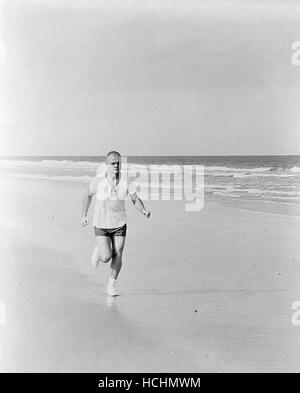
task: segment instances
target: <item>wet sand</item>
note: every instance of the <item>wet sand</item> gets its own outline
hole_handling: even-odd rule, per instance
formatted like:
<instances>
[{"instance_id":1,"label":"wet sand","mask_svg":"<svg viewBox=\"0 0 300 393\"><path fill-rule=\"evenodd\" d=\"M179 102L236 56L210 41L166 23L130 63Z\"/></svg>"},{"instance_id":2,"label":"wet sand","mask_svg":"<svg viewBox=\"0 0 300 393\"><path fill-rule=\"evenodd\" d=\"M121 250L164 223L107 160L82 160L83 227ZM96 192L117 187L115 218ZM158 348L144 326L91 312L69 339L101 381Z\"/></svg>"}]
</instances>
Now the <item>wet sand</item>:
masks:
<instances>
[{"instance_id":1,"label":"wet sand","mask_svg":"<svg viewBox=\"0 0 300 393\"><path fill-rule=\"evenodd\" d=\"M128 203L128 230L123 267L118 282L119 298L109 298L104 294L109 274L109 265L102 265L97 270L90 265L90 256L94 243L93 227L80 227L81 201L85 184L4 178L1 187L0 247L1 253L0 276L0 362L1 371L18 372L205 372L300 371L300 327L292 324L292 303L300 299L300 218L292 210L273 207L262 209L253 202L243 203L205 201L204 209L199 212L186 212L183 202L148 201L147 205L152 211L152 218L148 221Z\"/></svg>"}]
</instances>

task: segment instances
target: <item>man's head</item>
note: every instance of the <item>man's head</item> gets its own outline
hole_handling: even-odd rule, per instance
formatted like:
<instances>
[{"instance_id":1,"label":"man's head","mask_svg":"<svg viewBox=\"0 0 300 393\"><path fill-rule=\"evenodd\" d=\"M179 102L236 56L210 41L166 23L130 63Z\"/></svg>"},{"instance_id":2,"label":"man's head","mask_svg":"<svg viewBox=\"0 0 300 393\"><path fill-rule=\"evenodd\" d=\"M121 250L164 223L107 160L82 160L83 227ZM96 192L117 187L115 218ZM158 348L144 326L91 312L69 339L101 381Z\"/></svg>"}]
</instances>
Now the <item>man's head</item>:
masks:
<instances>
[{"instance_id":1,"label":"man's head","mask_svg":"<svg viewBox=\"0 0 300 393\"><path fill-rule=\"evenodd\" d=\"M114 175L118 175L121 169L121 154L116 151L111 151L107 154L106 158L106 162L109 175L110 174Z\"/></svg>"}]
</instances>

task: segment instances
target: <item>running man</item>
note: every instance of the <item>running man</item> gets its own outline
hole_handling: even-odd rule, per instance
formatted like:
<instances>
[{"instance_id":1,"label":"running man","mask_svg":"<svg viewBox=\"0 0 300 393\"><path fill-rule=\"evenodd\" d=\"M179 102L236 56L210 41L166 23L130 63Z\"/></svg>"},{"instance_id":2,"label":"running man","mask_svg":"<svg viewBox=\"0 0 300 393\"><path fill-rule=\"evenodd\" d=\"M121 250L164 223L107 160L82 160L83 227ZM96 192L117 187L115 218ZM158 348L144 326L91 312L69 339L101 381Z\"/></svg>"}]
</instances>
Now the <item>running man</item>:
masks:
<instances>
[{"instance_id":1,"label":"running man","mask_svg":"<svg viewBox=\"0 0 300 393\"><path fill-rule=\"evenodd\" d=\"M129 181L126 176L122 176L121 169L121 155L115 151L110 151L106 157L106 172L95 177L90 184L82 202L82 220L81 224L84 226L88 225L88 221L87 214L94 194L96 194L95 206L93 222L96 239L96 245L92 257L92 265L97 268L100 261L104 263L111 261L111 274L106 292L110 296L117 296L118 294L115 288L116 281L120 272L122 265L122 254L124 247L127 228L127 220L125 208L125 201L129 195L135 207L139 211L149 219L151 212L145 208L143 203L136 193L136 188L134 183Z\"/></svg>"}]
</instances>

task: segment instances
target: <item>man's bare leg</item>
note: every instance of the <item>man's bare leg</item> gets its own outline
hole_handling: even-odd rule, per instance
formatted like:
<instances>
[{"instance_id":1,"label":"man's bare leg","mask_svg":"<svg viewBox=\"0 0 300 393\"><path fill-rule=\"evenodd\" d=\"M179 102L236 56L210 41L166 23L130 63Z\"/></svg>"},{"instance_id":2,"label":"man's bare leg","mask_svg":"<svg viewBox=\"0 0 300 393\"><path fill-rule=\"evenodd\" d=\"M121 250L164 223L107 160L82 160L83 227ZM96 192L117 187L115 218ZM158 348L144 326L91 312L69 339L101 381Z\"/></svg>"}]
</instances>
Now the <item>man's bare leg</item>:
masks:
<instances>
[{"instance_id":1,"label":"man's bare leg","mask_svg":"<svg viewBox=\"0 0 300 393\"><path fill-rule=\"evenodd\" d=\"M116 281L122 266L122 255L125 243L125 236L114 236L112 239L112 252L111 271L111 275L108 286L107 290L108 294L112 296L116 296L117 294L115 287Z\"/></svg>"},{"instance_id":2,"label":"man's bare leg","mask_svg":"<svg viewBox=\"0 0 300 393\"><path fill-rule=\"evenodd\" d=\"M96 241L97 243L94 249L94 251L92 255L92 264L94 267L98 267L100 261L101 262L105 263L109 262L112 257L113 252L112 251L112 247L110 238L107 236L98 235L100 236L96 236Z\"/></svg>"}]
</instances>

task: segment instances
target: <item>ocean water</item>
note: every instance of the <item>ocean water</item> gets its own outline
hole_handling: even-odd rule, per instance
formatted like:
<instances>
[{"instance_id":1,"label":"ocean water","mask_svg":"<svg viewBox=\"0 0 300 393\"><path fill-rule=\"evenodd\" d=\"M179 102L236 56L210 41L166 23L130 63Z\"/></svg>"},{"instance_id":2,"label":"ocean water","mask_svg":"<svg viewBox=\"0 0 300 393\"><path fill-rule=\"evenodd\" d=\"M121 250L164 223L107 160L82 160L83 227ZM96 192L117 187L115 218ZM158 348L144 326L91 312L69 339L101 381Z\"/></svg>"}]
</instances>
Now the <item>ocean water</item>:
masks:
<instances>
[{"instance_id":1,"label":"ocean water","mask_svg":"<svg viewBox=\"0 0 300 393\"><path fill-rule=\"evenodd\" d=\"M171 186L174 190L174 195L182 192L183 183L174 181L183 175L184 170L193 175L193 192L203 184L196 175L196 166L204 166L204 189L206 198L220 198L256 200L295 204L300 204L300 156L129 156L127 160L129 175L137 178L142 190L150 186L152 191L160 193L166 186L161 177L157 177L158 173L171 176ZM104 169L104 157L88 156L48 156L30 157L0 157L0 176L12 176L50 180L54 181L79 182L89 183L93 177Z\"/></svg>"}]
</instances>

